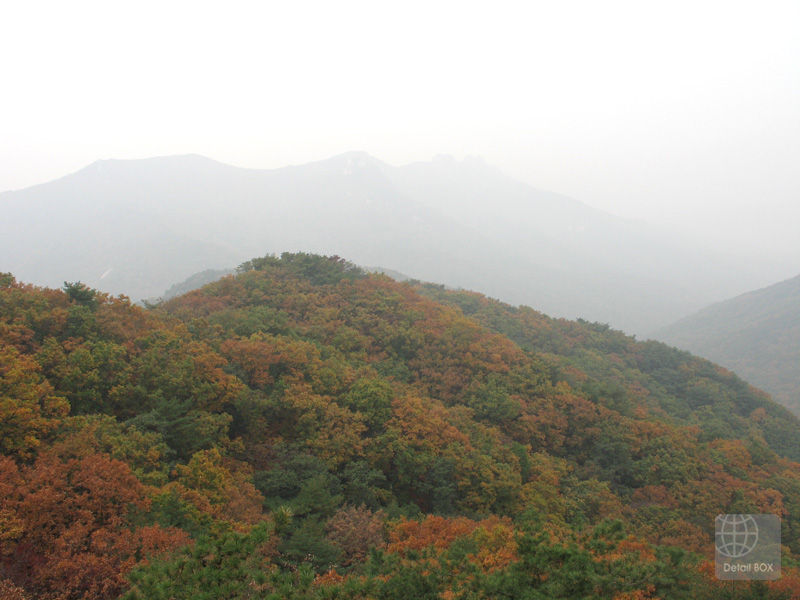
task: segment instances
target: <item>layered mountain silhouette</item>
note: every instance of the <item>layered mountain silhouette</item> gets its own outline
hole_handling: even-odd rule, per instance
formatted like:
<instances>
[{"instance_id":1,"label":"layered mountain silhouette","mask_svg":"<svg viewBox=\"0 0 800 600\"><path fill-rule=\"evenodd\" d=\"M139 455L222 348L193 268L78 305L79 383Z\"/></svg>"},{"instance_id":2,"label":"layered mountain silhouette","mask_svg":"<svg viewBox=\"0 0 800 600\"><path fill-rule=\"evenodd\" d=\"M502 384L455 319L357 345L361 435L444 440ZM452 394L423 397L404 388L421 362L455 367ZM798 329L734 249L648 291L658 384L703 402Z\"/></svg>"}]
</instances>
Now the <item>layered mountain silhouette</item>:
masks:
<instances>
[{"instance_id":1,"label":"layered mountain silhouette","mask_svg":"<svg viewBox=\"0 0 800 600\"><path fill-rule=\"evenodd\" d=\"M772 394L774 398L796 412L800 412L800 275L786 281L715 304L654 333L653 337L712 360L735 371L746 380Z\"/></svg>"},{"instance_id":2,"label":"layered mountain silhouette","mask_svg":"<svg viewBox=\"0 0 800 600\"><path fill-rule=\"evenodd\" d=\"M56 181L0 195L0 269L35 284L60 287L65 277L113 294L125 294L136 300L160 296L175 283L208 269L229 269L253 256L297 250L345 256L358 263L399 271L416 278L479 291L511 303L530 305L551 315L605 322L632 333L649 332L718 300L777 280L780 272L768 265L720 255L694 242L639 222L618 218L557 194L544 192L510 178L478 159L456 160L445 157L397 168L357 151L310 164L267 170L237 168L194 155L134 160L103 160Z\"/></svg>"}]
</instances>

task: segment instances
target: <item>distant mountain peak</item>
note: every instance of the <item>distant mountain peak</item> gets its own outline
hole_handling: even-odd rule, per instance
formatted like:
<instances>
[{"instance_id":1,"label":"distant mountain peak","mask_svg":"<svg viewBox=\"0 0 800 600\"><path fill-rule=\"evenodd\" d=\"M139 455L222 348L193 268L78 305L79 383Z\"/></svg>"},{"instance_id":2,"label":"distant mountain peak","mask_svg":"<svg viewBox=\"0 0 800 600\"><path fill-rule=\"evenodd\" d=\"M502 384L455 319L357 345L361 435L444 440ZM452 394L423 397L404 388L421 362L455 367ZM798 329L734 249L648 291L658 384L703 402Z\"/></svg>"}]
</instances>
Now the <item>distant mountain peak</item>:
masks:
<instances>
[{"instance_id":1,"label":"distant mountain peak","mask_svg":"<svg viewBox=\"0 0 800 600\"><path fill-rule=\"evenodd\" d=\"M99 159L73 174L79 176L94 176L99 175L108 176L120 172L139 172L188 171L213 168L234 169L238 168L198 154L183 154L135 159Z\"/></svg>"},{"instance_id":2,"label":"distant mountain peak","mask_svg":"<svg viewBox=\"0 0 800 600\"><path fill-rule=\"evenodd\" d=\"M340 175L347 178L358 177L364 177L371 178L378 177L382 179L384 171L393 167L364 151L350 151L332 157L326 160L319 161L298 167L306 169L310 168L321 169L329 175L336 176Z\"/></svg>"},{"instance_id":3,"label":"distant mountain peak","mask_svg":"<svg viewBox=\"0 0 800 600\"><path fill-rule=\"evenodd\" d=\"M376 166L379 161L365 152L350 152L340 157L346 161L346 165L343 171L343 175L347 176L355 174L357 171Z\"/></svg>"},{"instance_id":4,"label":"distant mountain peak","mask_svg":"<svg viewBox=\"0 0 800 600\"><path fill-rule=\"evenodd\" d=\"M351 164L365 166L376 166L380 167L389 166L365 151L350 151L332 157L323 162L335 164Z\"/></svg>"},{"instance_id":5,"label":"distant mountain peak","mask_svg":"<svg viewBox=\"0 0 800 600\"><path fill-rule=\"evenodd\" d=\"M335 156L329 160L337 160L346 159L359 160L380 161L365 151L348 151Z\"/></svg>"},{"instance_id":6,"label":"distant mountain peak","mask_svg":"<svg viewBox=\"0 0 800 600\"><path fill-rule=\"evenodd\" d=\"M487 162L483 157L478 156L466 155L462 161L449 154L437 154L429 161L420 161L411 165L424 166L446 170L455 173L468 173L481 175L504 176L503 172L497 167Z\"/></svg>"},{"instance_id":7,"label":"distant mountain peak","mask_svg":"<svg viewBox=\"0 0 800 600\"><path fill-rule=\"evenodd\" d=\"M115 165L146 164L166 163L173 164L199 164L203 163L208 164L224 164L203 155L193 153L188 154L166 155L162 156L127 159L112 158L104 159L99 159L87 166L84 170L93 169L99 169L110 166Z\"/></svg>"}]
</instances>

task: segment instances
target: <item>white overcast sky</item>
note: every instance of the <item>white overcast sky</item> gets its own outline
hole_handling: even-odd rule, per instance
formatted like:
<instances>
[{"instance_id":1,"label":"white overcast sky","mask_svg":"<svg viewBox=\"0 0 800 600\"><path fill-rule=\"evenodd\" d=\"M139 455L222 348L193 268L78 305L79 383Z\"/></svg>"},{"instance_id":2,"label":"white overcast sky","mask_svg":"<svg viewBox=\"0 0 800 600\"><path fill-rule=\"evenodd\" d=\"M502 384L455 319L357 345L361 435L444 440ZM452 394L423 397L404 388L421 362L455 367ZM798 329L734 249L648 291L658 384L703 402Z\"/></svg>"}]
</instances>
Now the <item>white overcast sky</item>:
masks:
<instances>
[{"instance_id":1,"label":"white overcast sky","mask_svg":"<svg viewBox=\"0 0 800 600\"><path fill-rule=\"evenodd\" d=\"M71 173L100 158L134 158L195 152L237 166L271 168L323 159L348 150L364 150L394 166L432 158L435 154L474 155L537 187L557 191L616 214L739 240L744 249L800 254L800 1L552 1L504 2L368 1L153 2L5 1L0 14L0 190L19 189Z\"/></svg>"}]
</instances>

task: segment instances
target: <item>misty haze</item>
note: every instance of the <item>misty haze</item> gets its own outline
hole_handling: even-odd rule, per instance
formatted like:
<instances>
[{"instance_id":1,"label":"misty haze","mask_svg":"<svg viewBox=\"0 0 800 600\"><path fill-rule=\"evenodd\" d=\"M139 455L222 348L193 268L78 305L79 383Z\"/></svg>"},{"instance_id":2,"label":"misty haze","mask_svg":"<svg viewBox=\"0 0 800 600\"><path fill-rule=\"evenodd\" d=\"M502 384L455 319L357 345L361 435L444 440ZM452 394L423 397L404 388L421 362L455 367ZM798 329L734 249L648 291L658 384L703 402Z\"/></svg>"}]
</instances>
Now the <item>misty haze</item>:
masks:
<instances>
[{"instance_id":1,"label":"misty haze","mask_svg":"<svg viewBox=\"0 0 800 600\"><path fill-rule=\"evenodd\" d=\"M301 599L427 599L800 600L800 117L800 4L783 0L747 5L708 1L653 5L623 1L473 5L453 2L227 3L62 3L36 0L3 8L0 29L4 89L0 109L0 596L10 600Z\"/></svg>"}]
</instances>

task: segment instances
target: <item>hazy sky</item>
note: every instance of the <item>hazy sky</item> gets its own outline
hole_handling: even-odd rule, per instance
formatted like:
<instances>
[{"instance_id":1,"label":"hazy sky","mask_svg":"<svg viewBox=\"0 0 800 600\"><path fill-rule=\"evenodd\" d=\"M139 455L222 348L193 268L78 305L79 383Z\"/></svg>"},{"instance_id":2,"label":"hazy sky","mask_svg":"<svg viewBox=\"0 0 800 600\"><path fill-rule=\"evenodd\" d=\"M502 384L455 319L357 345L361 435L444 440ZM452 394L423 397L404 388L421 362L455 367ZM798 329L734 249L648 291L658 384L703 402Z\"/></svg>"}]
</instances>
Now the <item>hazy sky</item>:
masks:
<instances>
[{"instance_id":1,"label":"hazy sky","mask_svg":"<svg viewBox=\"0 0 800 600\"><path fill-rule=\"evenodd\" d=\"M98 159L196 153L239 166L271 168L323 159L348 150L364 150L393 165L432 158L435 154L477 155L523 181L571 196L617 214L739 239L744 248L800 253L800 2L673 1L421 2L329 2L35 1L6 2L0 12L0 191L25 187L71 173Z\"/></svg>"}]
</instances>

